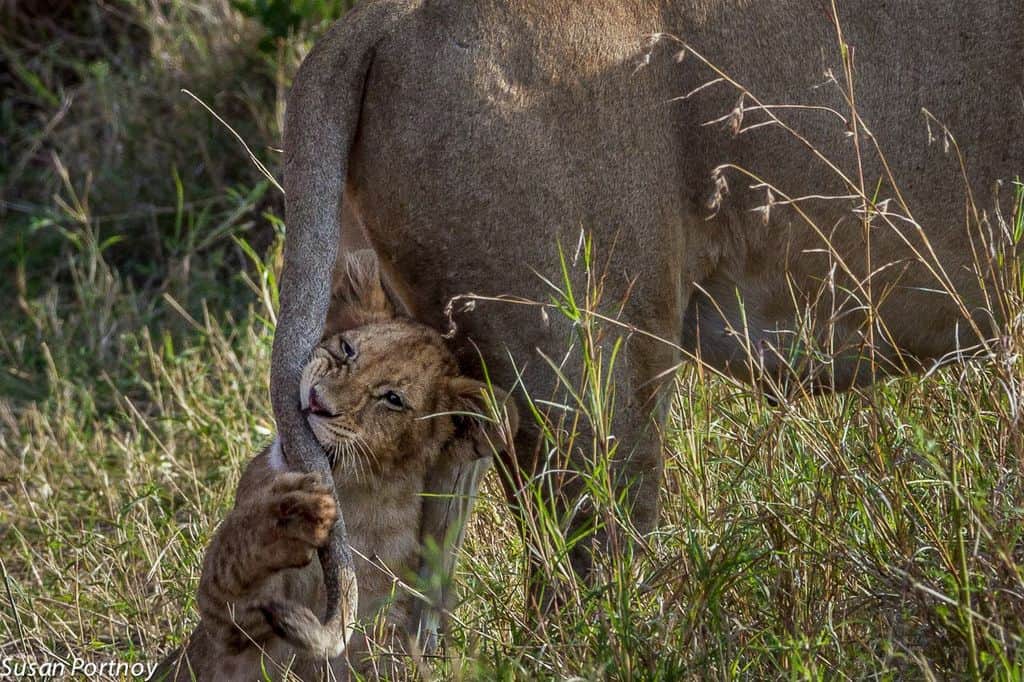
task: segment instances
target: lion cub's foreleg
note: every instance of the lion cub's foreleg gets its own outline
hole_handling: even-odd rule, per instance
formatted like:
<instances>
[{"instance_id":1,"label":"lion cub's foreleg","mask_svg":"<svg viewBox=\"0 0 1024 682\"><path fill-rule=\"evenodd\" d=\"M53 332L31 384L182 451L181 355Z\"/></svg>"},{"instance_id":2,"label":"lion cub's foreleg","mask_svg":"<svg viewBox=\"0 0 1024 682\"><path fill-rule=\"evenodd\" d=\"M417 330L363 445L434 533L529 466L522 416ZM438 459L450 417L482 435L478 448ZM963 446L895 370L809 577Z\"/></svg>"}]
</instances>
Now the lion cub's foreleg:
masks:
<instances>
[{"instance_id":1,"label":"lion cub's foreleg","mask_svg":"<svg viewBox=\"0 0 1024 682\"><path fill-rule=\"evenodd\" d=\"M438 548L440 554L425 557L420 568L419 575L426 601L417 600L415 604L416 634L420 648L427 653L433 653L437 647L440 634L445 628L446 615L454 605L454 575L457 556L463 542L469 517L477 497L481 480L493 463L489 457L467 462L445 463L437 466L429 475L426 490L430 495L424 500L420 534L420 543Z\"/></svg>"},{"instance_id":2,"label":"lion cub's foreleg","mask_svg":"<svg viewBox=\"0 0 1024 682\"><path fill-rule=\"evenodd\" d=\"M219 529L205 556L198 594L198 606L204 624L211 638L225 653L236 654L251 646L262 644L277 633L268 618L267 608L279 608L277 603L268 602L261 589L269 578L280 571L305 566L314 558L316 549L326 543L337 513L331 489L321 484L315 474L283 472L275 475L234 508Z\"/></svg>"}]
</instances>

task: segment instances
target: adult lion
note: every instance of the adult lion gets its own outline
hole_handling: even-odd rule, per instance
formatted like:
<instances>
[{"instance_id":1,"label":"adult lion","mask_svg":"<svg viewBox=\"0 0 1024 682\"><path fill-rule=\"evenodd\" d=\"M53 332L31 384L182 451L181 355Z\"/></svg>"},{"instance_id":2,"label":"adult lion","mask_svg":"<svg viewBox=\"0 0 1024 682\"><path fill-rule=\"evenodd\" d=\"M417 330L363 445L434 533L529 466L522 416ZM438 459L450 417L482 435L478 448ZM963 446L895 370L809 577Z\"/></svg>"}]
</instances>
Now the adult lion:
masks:
<instances>
[{"instance_id":1,"label":"adult lion","mask_svg":"<svg viewBox=\"0 0 1024 682\"><path fill-rule=\"evenodd\" d=\"M991 334L1000 321L983 295L999 224L979 213L1010 197L994 189L1024 171L1024 9L1018 0L835 3L824 0L371 0L352 11L310 52L293 84L285 132L288 235L271 384L274 407L287 456L312 468L326 466L295 400L303 361L320 337L338 244L364 238L377 250L390 285L409 301L417 318L440 326L448 299L469 292L547 300L551 292L535 273L558 272L557 243L575 244L582 226L607 259L604 301L623 302L622 321L681 347L632 334L620 363L614 429L619 480L629 482L633 521L641 531L654 527L662 463L650 397L686 351L725 372L758 380L786 375L790 366L817 391L869 382L880 372L915 369ZM480 373L478 351L496 385L516 385L516 366L531 395L557 393L557 379L539 353L558 358L571 324L555 316L543 323L535 307L492 305L458 317L460 360L467 371ZM805 325L836 360L817 367L801 360L793 331ZM524 424L517 439L518 466L528 472L534 468L538 432ZM438 491L473 477L466 471L439 473ZM340 524L328 560L348 561ZM340 226L343 204L361 225ZM436 500L436 523L443 525L448 503Z\"/></svg>"}]
</instances>

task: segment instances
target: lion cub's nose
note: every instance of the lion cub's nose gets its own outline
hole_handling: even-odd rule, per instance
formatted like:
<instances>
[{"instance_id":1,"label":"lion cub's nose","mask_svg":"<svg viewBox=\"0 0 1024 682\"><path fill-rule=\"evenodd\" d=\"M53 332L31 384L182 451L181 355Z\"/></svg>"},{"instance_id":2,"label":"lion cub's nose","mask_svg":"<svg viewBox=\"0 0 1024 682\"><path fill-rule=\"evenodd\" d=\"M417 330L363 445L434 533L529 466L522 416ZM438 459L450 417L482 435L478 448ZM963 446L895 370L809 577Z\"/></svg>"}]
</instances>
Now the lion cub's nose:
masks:
<instances>
[{"instance_id":1,"label":"lion cub's nose","mask_svg":"<svg viewBox=\"0 0 1024 682\"><path fill-rule=\"evenodd\" d=\"M308 406L307 408L310 414L325 416L330 416L330 413L319 398L315 386L309 388L308 401Z\"/></svg>"}]
</instances>

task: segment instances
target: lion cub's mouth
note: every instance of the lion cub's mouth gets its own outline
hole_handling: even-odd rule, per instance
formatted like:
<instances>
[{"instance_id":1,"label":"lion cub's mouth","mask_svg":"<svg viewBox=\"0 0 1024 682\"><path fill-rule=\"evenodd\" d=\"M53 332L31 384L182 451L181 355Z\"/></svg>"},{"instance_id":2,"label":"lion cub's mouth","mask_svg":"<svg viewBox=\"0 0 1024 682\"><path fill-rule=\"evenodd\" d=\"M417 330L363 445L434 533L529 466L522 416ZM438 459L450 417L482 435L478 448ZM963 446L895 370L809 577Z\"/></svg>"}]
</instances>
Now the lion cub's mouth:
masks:
<instances>
[{"instance_id":1,"label":"lion cub's mouth","mask_svg":"<svg viewBox=\"0 0 1024 682\"><path fill-rule=\"evenodd\" d=\"M304 414L308 417L315 416L325 418L333 418L338 416L338 413L332 412L319 398L315 386L311 386L309 390L303 409Z\"/></svg>"}]
</instances>

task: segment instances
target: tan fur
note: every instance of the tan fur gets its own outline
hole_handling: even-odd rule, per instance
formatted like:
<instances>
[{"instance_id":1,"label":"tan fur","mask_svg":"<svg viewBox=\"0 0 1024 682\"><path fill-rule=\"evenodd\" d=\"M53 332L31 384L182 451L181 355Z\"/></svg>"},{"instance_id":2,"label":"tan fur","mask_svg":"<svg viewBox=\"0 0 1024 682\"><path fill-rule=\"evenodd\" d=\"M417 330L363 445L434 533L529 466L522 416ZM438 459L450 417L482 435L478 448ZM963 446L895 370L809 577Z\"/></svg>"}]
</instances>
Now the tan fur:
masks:
<instances>
[{"instance_id":1,"label":"tan fur","mask_svg":"<svg viewBox=\"0 0 1024 682\"><path fill-rule=\"evenodd\" d=\"M412 596L395 581L414 581L420 561L420 529L426 476L434 465L466 463L489 455L495 445L512 438L517 421L512 405L502 423L486 418L488 399L503 403L506 395L478 381L459 376L455 360L438 332L400 316L400 306L383 289L372 253L350 255L334 326L345 331L326 338L315 350L301 377L300 408L330 460L341 513L345 515L359 589L358 620L379 644L400 654L416 632ZM314 559L316 549L325 545L339 512L331 486L323 485L316 474L289 471L276 443L250 462L239 483L235 507L221 525L204 558L198 601L202 622L182 656L164 666L163 674L179 678L256 680L263 665L276 677L287 671L304 679L320 679L328 673L324 660L339 653L345 641L334 641L316 617L326 606L322 571ZM357 667L386 677L399 658L372 664L364 659L368 647L361 632L350 644L346 657ZM347 674L345 657L330 661L335 677ZM370 630L378 613L383 616L380 631Z\"/></svg>"},{"instance_id":2,"label":"tan fur","mask_svg":"<svg viewBox=\"0 0 1024 682\"><path fill-rule=\"evenodd\" d=\"M438 326L450 297L470 293L548 300L551 291L532 272L558 273L557 241L572 249L582 226L592 234L602 263L606 302L626 301L623 321L682 346L724 372L751 379L779 374L799 311L810 308L821 344L841 351L836 362L804 377L822 390L866 383L875 377L862 361L870 339L883 371L915 369L974 341L999 327L984 311L965 219L967 191L991 210L996 180L1008 181L1024 170L1024 8L1018 0L968 2L867 0L837 3L844 39L853 47L856 109L875 137L859 136L866 194L897 200L873 141L883 152L921 232L896 219L908 241L879 219L865 232L851 199L805 199L795 208L777 202L766 215L767 191L734 170L715 175L720 164L736 163L791 197L852 194L805 141L859 183L845 89L825 81L844 72L829 1L813 0L368 0L337 24L310 54L293 84L285 131L288 244L271 391L287 452L304 453L310 440L291 401L300 375L293 359L310 352L326 310L326 289L337 243L354 238L349 225L339 237L342 197L381 259L391 286L407 298L417 318ZM534 396L557 396L557 380L541 356L558 357L572 334L570 323L553 315L548 323L532 307L484 305L458 317L457 356L465 369L479 376L478 351L495 381L509 386L520 377ZM670 346L633 334L620 361L614 431L620 445L617 471L631 486L634 522L642 532L655 525L662 458L649 398L683 355ZM774 110L805 136L803 141L774 125L735 135L736 118L705 126L735 110L740 93L724 81L699 90L717 75L679 43L650 34L676 35L770 105L814 105L806 110ZM913 251L925 251L925 237L966 306L968 321ZM966 173L941 139L929 144L924 108L949 127L963 152ZM537 430L524 427L517 440L518 466L528 475L536 466ZM865 329L865 303L879 306L884 336ZM431 484L449 490L472 473L457 466ZM871 301L848 296L871 272ZM764 111L745 111L743 126L766 120ZM831 238L827 245L804 216ZM749 358L765 361L751 373Z\"/></svg>"}]
</instances>

